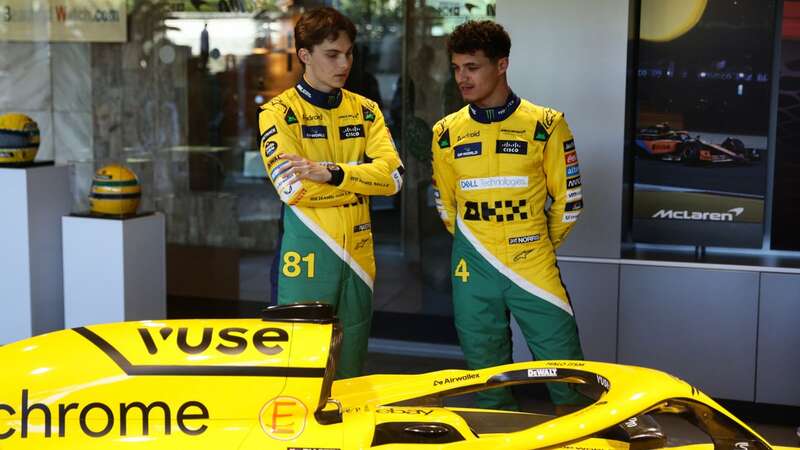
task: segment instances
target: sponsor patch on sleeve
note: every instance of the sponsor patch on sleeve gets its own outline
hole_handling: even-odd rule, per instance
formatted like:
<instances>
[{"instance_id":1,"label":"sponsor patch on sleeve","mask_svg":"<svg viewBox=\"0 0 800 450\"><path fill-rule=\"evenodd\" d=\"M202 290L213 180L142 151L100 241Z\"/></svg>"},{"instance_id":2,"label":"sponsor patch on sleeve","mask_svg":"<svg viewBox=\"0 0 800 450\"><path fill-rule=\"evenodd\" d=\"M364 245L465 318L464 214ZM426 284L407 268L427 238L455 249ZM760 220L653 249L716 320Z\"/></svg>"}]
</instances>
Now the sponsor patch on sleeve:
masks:
<instances>
[{"instance_id":1,"label":"sponsor patch on sleeve","mask_svg":"<svg viewBox=\"0 0 800 450\"><path fill-rule=\"evenodd\" d=\"M570 202L566 203L565 207L565 211L572 211L581 210L583 207L583 202L581 201L573 201L575 202Z\"/></svg>"},{"instance_id":2,"label":"sponsor patch on sleeve","mask_svg":"<svg viewBox=\"0 0 800 450\"><path fill-rule=\"evenodd\" d=\"M582 181L580 176L576 177L567 179L567 189L572 189L580 187L582 185Z\"/></svg>"},{"instance_id":3,"label":"sponsor patch on sleeve","mask_svg":"<svg viewBox=\"0 0 800 450\"><path fill-rule=\"evenodd\" d=\"M569 165L566 169L566 176L569 178L574 177L580 175L580 171L578 163L570 166Z\"/></svg>"},{"instance_id":4,"label":"sponsor patch on sleeve","mask_svg":"<svg viewBox=\"0 0 800 450\"><path fill-rule=\"evenodd\" d=\"M564 155L565 157L565 163L568 165L577 164L578 162L577 153L574 151L570 151Z\"/></svg>"},{"instance_id":5,"label":"sponsor patch on sleeve","mask_svg":"<svg viewBox=\"0 0 800 450\"><path fill-rule=\"evenodd\" d=\"M562 223L570 223L575 222L580 214L583 207L583 203L582 200L571 202L565 203L565 211L562 218Z\"/></svg>"},{"instance_id":6,"label":"sponsor patch on sleeve","mask_svg":"<svg viewBox=\"0 0 800 450\"><path fill-rule=\"evenodd\" d=\"M568 189L566 192L566 196L567 202L572 202L583 199L582 198L582 192L581 188L577 188L573 189Z\"/></svg>"},{"instance_id":7,"label":"sponsor patch on sleeve","mask_svg":"<svg viewBox=\"0 0 800 450\"><path fill-rule=\"evenodd\" d=\"M503 154L527 155L527 141L505 140L496 140L496 154Z\"/></svg>"},{"instance_id":8,"label":"sponsor patch on sleeve","mask_svg":"<svg viewBox=\"0 0 800 450\"><path fill-rule=\"evenodd\" d=\"M441 199L441 195L439 190L434 183L433 187L434 203L436 208L439 213L441 220L448 220L448 215L444 207L443 203Z\"/></svg>"},{"instance_id":9,"label":"sponsor patch on sleeve","mask_svg":"<svg viewBox=\"0 0 800 450\"><path fill-rule=\"evenodd\" d=\"M285 202L298 201L304 194L301 182L292 177L291 180L296 180L286 184L280 188L278 188L279 198Z\"/></svg>"},{"instance_id":10,"label":"sponsor patch on sleeve","mask_svg":"<svg viewBox=\"0 0 800 450\"><path fill-rule=\"evenodd\" d=\"M572 223L577 221L578 217L580 214L580 210L576 210L578 211L569 212L565 212L563 215L562 222L565 223Z\"/></svg>"},{"instance_id":11,"label":"sponsor patch on sleeve","mask_svg":"<svg viewBox=\"0 0 800 450\"><path fill-rule=\"evenodd\" d=\"M537 124L534 133L534 140L537 141L541 141L543 142L548 140L549 136L549 134L546 129L541 123L537 121Z\"/></svg>"},{"instance_id":12,"label":"sponsor patch on sleeve","mask_svg":"<svg viewBox=\"0 0 800 450\"><path fill-rule=\"evenodd\" d=\"M262 142L267 140L276 134L277 134L277 130L275 125L273 125L261 135L261 140Z\"/></svg>"},{"instance_id":13,"label":"sponsor patch on sleeve","mask_svg":"<svg viewBox=\"0 0 800 450\"><path fill-rule=\"evenodd\" d=\"M275 152L278 147L278 143L274 141L268 141L265 147L265 154L267 157L271 156Z\"/></svg>"},{"instance_id":14,"label":"sponsor patch on sleeve","mask_svg":"<svg viewBox=\"0 0 800 450\"><path fill-rule=\"evenodd\" d=\"M280 191L282 189L287 186L287 185L296 181L295 176L286 174L281 174L283 175L278 176L276 180L275 181L276 185L276 189Z\"/></svg>"},{"instance_id":15,"label":"sponsor patch on sleeve","mask_svg":"<svg viewBox=\"0 0 800 450\"><path fill-rule=\"evenodd\" d=\"M287 107L286 113L284 117L287 124L294 124L298 123L298 120L295 114L291 108L292 107Z\"/></svg>"},{"instance_id":16,"label":"sponsor patch on sleeve","mask_svg":"<svg viewBox=\"0 0 800 450\"><path fill-rule=\"evenodd\" d=\"M443 134L440 137L438 141L438 146L439 144L440 149L448 148L450 147L450 143L449 130L445 130Z\"/></svg>"},{"instance_id":17,"label":"sponsor patch on sleeve","mask_svg":"<svg viewBox=\"0 0 800 450\"><path fill-rule=\"evenodd\" d=\"M365 121L367 121L374 122L374 121L376 117L373 111L368 108L367 107L362 105L362 113Z\"/></svg>"},{"instance_id":18,"label":"sponsor patch on sleeve","mask_svg":"<svg viewBox=\"0 0 800 450\"><path fill-rule=\"evenodd\" d=\"M393 181L395 185L396 192L400 191L402 187L403 181L402 170L401 172L402 167L399 168L392 172L391 176Z\"/></svg>"},{"instance_id":19,"label":"sponsor patch on sleeve","mask_svg":"<svg viewBox=\"0 0 800 450\"><path fill-rule=\"evenodd\" d=\"M563 144L563 148L565 153L575 150L574 138L566 141Z\"/></svg>"},{"instance_id":20,"label":"sponsor patch on sleeve","mask_svg":"<svg viewBox=\"0 0 800 450\"><path fill-rule=\"evenodd\" d=\"M482 151L482 146L480 142L475 142L459 145L454 147L454 158L459 158L477 156L481 155Z\"/></svg>"},{"instance_id":21,"label":"sponsor patch on sleeve","mask_svg":"<svg viewBox=\"0 0 800 450\"><path fill-rule=\"evenodd\" d=\"M288 169L289 161L282 161L282 162L278 164L271 170L270 175L271 179L274 181L285 171Z\"/></svg>"}]
</instances>

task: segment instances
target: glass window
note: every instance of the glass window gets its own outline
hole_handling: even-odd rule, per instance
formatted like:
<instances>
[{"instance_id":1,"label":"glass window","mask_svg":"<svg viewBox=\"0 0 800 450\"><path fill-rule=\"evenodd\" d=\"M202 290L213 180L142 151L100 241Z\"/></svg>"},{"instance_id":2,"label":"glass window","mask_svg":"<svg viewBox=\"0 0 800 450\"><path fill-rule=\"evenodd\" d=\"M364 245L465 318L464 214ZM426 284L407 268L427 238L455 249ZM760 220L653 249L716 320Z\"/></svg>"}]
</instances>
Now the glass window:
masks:
<instances>
[{"instance_id":1,"label":"glass window","mask_svg":"<svg viewBox=\"0 0 800 450\"><path fill-rule=\"evenodd\" d=\"M439 118L463 106L453 80L445 44L448 32L467 19L493 19L495 1L353 0L303 1L269 0L186 1L176 0L109 0L71 3L69 7L51 9L49 2L6 1L0 14L0 102L2 110L26 113L37 121L43 136L38 158L72 166L74 212L86 211L94 171L110 162L124 164L136 173L144 191L139 211L159 211L166 216L168 316L174 317L252 316L271 301L270 271L280 231L281 204L267 180L258 149L257 107L296 83L303 72L294 50L293 25L305 9L321 5L334 6L350 17L358 26L353 69L346 87L379 103L407 169L404 189L394 197L374 198L371 204L377 264L373 334L380 337L455 343L450 292L450 237L440 222L433 203L430 159L431 127ZM409 336L410 318L429 322L431 326L414 326L418 332Z\"/></svg>"}]
</instances>

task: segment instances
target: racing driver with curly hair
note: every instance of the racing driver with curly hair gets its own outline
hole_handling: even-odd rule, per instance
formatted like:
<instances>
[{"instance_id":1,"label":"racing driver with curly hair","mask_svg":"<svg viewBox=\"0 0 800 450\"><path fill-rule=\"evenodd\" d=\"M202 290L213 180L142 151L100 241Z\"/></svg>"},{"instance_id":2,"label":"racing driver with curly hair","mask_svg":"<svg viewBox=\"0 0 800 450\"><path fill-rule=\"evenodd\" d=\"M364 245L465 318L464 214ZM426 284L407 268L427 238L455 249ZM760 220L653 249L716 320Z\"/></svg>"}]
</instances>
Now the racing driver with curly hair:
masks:
<instances>
[{"instance_id":1,"label":"racing driver with curly hair","mask_svg":"<svg viewBox=\"0 0 800 450\"><path fill-rule=\"evenodd\" d=\"M562 113L521 99L511 91L507 79L511 41L503 27L491 21L471 21L458 26L449 37L448 48L457 85L467 106L435 123L432 147L436 206L445 225L454 238L451 264L455 321L461 346L470 369L479 369L512 362L509 320L509 310L519 324L535 359L583 359L573 312L556 263L555 249L561 244L575 223L582 208L581 181L573 136ZM509 388L480 392L476 400L481 408L518 409ZM583 397L565 384L549 384L548 388L558 411L584 402ZM553 200L546 208L547 197Z\"/></svg>"},{"instance_id":2,"label":"racing driver with curly hair","mask_svg":"<svg viewBox=\"0 0 800 450\"><path fill-rule=\"evenodd\" d=\"M308 11L301 16L294 29L297 56L305 68L304 75L296 86L285 91L264 105L259 112L260 150L268 175L285 205L279 258L277 304L317 300L333 305L343 327L343 340L336 373L338 379L361 375L366 352L372 312L372 293L375 268L368 196L376 195L391 196L400 190L404 170L380 110L375 102L343 89L352 65L356 28L350 20L333 8L324 7Z\"/></svg>"}]
</instances>

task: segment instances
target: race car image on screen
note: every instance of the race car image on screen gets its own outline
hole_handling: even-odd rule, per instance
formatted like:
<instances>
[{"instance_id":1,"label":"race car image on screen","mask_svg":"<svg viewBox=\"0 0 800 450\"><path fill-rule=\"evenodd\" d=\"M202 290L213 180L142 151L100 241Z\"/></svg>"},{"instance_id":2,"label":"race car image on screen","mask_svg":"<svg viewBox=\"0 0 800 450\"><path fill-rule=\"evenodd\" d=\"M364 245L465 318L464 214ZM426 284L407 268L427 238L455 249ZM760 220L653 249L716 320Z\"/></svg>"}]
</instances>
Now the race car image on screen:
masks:
<instances>
[{"instance_id":1,"label":"race car image on screen","mask_svg":"<svg viewBox=\"0 0 800 450\"><path fill-rule=\"evenodd\" d=\"M663 372L638 367L579 361L543 361L519 363L473 371L449 370L417 375L374 375L335 381L332 377L342 332L328 305L310 304L269 308L261 319L144 321L88 326L46 334L0 347L0 449L190 449L194 450L345 449L545 449L644 450L664 447L667 439L652 414L672 414L684 418L709 435L712 443L674 447L683 450L767 450L774 448L758 434L696 388ZM502 386L546 382L572 383L594 401L589 406L559 418L537 414L442 406L446 397Z\"/></svg>"},{"instance_id":2,"label":"race car image on screen","mask_svg":"<svg viewBox=\"0 0 800 450\"><path fill-rule=\"evenodd\" d=\"M676 161L688 163L735 163L746 164L758 158L758 152L746 148L740 139L732 138L727 138L719 145L706 142L699 137L692 137L689 132L673 130L666 124L659 124L655 126L641 129L637 135L636 145L641 155L666 161Z\"/></svg>"}]
</instances>

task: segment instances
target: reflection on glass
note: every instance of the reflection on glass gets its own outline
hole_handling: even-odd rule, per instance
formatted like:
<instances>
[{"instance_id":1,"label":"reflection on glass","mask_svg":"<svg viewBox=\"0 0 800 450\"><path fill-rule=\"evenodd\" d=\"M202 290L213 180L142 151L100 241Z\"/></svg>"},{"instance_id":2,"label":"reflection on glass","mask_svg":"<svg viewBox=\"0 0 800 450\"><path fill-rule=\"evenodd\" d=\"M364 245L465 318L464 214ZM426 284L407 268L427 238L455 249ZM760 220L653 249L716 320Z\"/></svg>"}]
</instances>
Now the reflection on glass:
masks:
<instances>
[{"instance_id":1,"label":"reflection on glass","mask_svg":"<svg viewBox=\"0 0 800 450\"><path fill-rule=\"evenodd\" d=\"M633 241L652 243L761 248L763 239L763 218L766 188L768 129L775 0L741 0L736 2L698 2L691 8L681 8L674 2L644 2L641 14L642 38L638 50L633 212Z\"/></svg>"},{"instance_id":2,"label":"reflection on glass","mask_svg":"<svg viewBox=\"0 0 800 450\"><path fill-rule=\"evenodd\" d=\"M467 19L494 18L495 1L348 0L304 1L272 0L120 0L119 16L127 27L116 42L98 35L78 42L53 39L49 34L48 15L32 15L28 40L12 39L0 13L0 89L5 107L29 112L42 129L42 144L37 158L72 164L74 211L89 209L86 199L94 170L108 160L126 164L138 174L144 188L141 209L163 211L167 220L167 278L170 317L253 316L269 301L269 270L278 237L281 207L273 188L267 183L258 151L257 107L296 83L303 71L294 52L293 25L303 10L323 3L336 7L353 19L359 30L348 88L379 103L408 171L404 191L392 198L377 198L371 203L378 269L374 309L389 321L375 323L375 333L387 337L447 341L456 333L435 335L438 328L452 329L450 293L449 238L436 215L430 188L431 126L437 119L463 106L453 81L444 44L449 31ZM407 336L405 315L441 317L443 327L432 326L433 335ZM65 21L70 37L83 33L79 25Z\"/></svg>"},{"instance_id":3,"label":"reflection on glass","mask_svg":"<svg viewBox=\"0 0 800 450\"><path fill-rule=\"evenodd\" d=\"M440 118L464 106L453 80L445 44L447 35L455 26L467 20L493 18L495 2L477 1L466 7L463 2L444 1L406 2L402 18L396 13L393 23L383 27L390 30L402 23L405 33L401 36L393 32L385 33L381 39L370 41L380 56L374 62L374 69L381 88L384 112L407 169L399 209L373 212L373 230L376 235L376 255L378 271L375 287L375 314L372 333L377 337L446 343L456 343L450 289L450 252L451 238L442 225L434 206L431 185L431 127Z\"/></svg>"}]
</instances>

